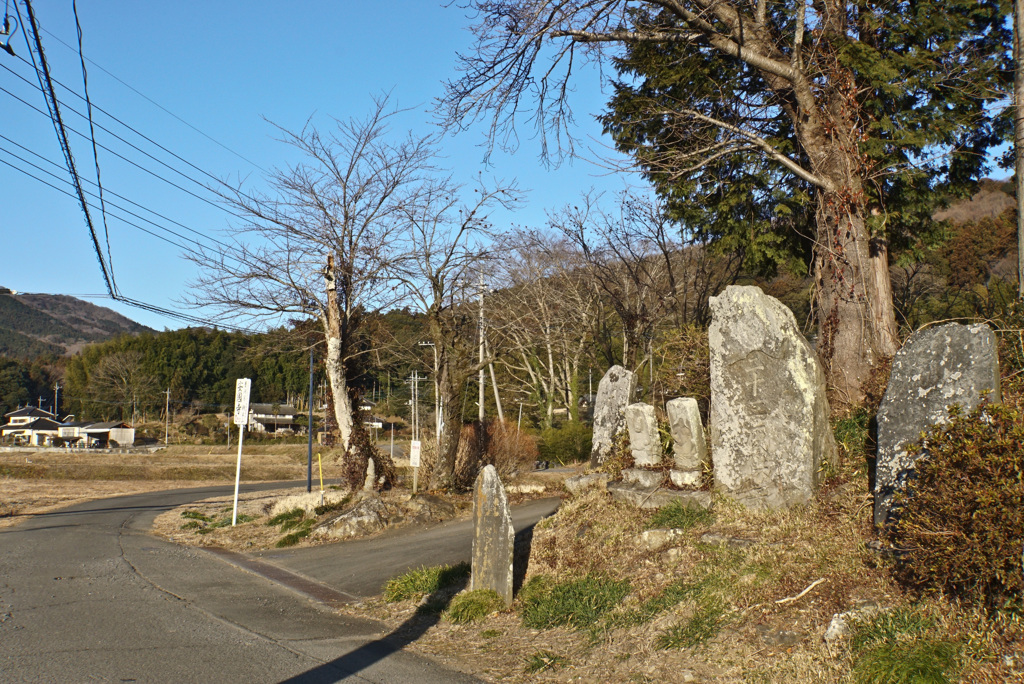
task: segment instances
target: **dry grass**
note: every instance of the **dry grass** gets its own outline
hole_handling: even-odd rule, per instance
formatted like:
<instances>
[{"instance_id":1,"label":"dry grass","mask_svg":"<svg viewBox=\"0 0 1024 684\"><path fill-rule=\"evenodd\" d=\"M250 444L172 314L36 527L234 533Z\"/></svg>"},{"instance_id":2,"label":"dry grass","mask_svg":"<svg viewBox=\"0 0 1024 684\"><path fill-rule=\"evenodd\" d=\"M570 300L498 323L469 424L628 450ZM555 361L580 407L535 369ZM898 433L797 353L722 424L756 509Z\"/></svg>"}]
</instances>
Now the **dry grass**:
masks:
<instances>
[{"instance_id":1,"label":"dry grass","mask_svg":"<svg viewBox=\"0 0 1024 684\"><path fill-rule=\"evenodd\" d=\"M160 451L123 454L115 453L69 452L55 450L0 452L0 527L16 524L28 516L91 500L145 492L234 482L237 447L215 446L173 445ZM292 480L305 478L306 447L299 445L257 445L243 448L243 481ZM334 477L335 465L324 463L324 477Z\"/></svg>"},{"instance_id":2,"label":"dry grass","mask_svg":"<svg viewBox=\"0 0 1024 684\"><path fill-rule=\"evenodd\" d=\"M508 682L604 681L609 682L850 682L853 659L846 641L829 648L821 638L833 615L866 605L893 607L912 605L937 616L941 635L964 645L963 682L1024 681L1020 672L1024 651L1024 621L1004 616L995 621L975 611L945 605L935 599L915 600L894 584L885 562L866 546L872 535L866 477L850 468L811 505L782 512L752 511L716 499L714 521L699 524L663 548L649 549L640 538L651 512L639 511L595 492L566 502L556 516L540 523L534 533L527 578L545 574L557 581L597 574L631 582L631 592L617 609L587 629L530 629L523 626L521 597L510 610L468 626L439 621L411 646L443 661L457 662L485 680ZM428 616L415 615L416 605L371 602L363 609L390 624L400 634ZM728 538L732 543L707 543Z\"/></svg>"}]
</instances>

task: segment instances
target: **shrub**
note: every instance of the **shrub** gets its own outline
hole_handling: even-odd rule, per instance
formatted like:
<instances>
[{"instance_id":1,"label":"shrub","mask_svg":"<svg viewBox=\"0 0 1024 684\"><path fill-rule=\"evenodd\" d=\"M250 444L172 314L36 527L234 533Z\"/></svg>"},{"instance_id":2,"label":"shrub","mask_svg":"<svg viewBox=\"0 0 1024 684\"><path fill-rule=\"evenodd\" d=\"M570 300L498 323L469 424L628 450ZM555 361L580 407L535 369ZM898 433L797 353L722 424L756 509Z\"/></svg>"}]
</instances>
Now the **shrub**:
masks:
<instances>
[{"instance_id":1,"label":"shrub","mask_svg":"<svg viewBox=\"0 0 1024 684\"><path fill-rule=\"evenodd\" d=\"M391 579L385 584L383 596L386 602L395 602L417 598L433 593L443 588L455 585L469 577L470 571L470 565L464 562L453 566L445 565L418 568Z\"/></svg>"},{"instance_id":2,"label":"shrub","mask_svg":"<svg viewBox=\"0 0 1024 684\"><path fill-rule=\"evenodd\" d=\"M494 465L502 479L511 477L528 465L532 468L532 463L538 459L538 446L535 438L528 434L522 433L515 424L507 421L492 420L488 422L487 427L488 436L485 463Z\"/></svg>"},{"instance_id":3,"label":"shrub","mask_svg":"<svg viewBox=\"0 0 1024 684\"><path fill-rule=\"evenodd\" d=\"M891 533L894 544L906 553L896 567L898 578L918 590L937 589L949 595L998 605L1024 591L1021 566L1022 546L1020 530L1024 528L1024 478L1022 474L1022 454L1024 450L1024 426L1016 409L997 405L983 405L966 415L953 406L949 424L935 427L925 438L926 450L916 463L916 476L896 498L897 514Z\"/></svg>"},{"instance_id":4,"label":"shrub","mask_svg":"<svg viewBox=\"0 0 1024 684\"><path fill-rule=\"evenodd\" d=\"M592 448L592 429L579 421L569 421L558 427L549 428L542 431L537 447L540 457L545 460L558 462L561 466L589 459Z\"/></svg>"},{"instance_id":5,"label":"shrub","mask_svg":"<svg viewBox=\"0 0 1024 684\"><path fill-rule=\"evenodd\" d=\"M457 595L452 599L451 603L443 615L444 619L454 624L464 624L478 620L498 611L505 609L506 605L503 598L493 590L476 590Z\"/></svg>"},{"instance_id":6,"label":"shrub","mask_svg":"<svg viewBox=\"0 0 1024 684\"><path fill-rule=\"evenodd\" d=\"M604 576L589 574L581 578L557 582L553 582L545 576L537 576L524 585L521 594L523 624L528 627L541 629L566 625L579 629L584 629L594 624L603 615L614 609L632 589L628 581L612 579Z\"/></svg>"}]
</instances>

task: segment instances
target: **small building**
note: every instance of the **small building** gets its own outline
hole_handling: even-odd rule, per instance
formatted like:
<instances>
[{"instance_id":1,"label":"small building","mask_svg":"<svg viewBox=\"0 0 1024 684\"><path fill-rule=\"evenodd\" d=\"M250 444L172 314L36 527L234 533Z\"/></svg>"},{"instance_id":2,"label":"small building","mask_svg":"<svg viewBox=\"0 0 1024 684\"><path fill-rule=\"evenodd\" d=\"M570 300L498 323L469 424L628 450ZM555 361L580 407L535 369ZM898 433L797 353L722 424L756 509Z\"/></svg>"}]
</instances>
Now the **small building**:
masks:
<instances>
[{"instance_id":1,"label":"small building","mask_svg":"<svg viewBox=\"0 0 1024 684\"><path fill-rule=\"evenodd\" d=\"M250 411L248 429L255 432L268 433L289 432L293 433L297 431L299 426L296 420L297 413L295 407L284 404L270 404L261 403L250 405Z\"/></svg>"},{"instance_id":2,"label":"small building","mask_svg":"<svg viewBox=\"0 0 1024 684\"><path fill-rule=\"evenodd\" d=\"M33 446L50 446L59 435L60 423L49 418L41 417L26 421L10 422L0 428L0 433L5 438L12 438L16 443Z\"/></svg>"}]
</instances>

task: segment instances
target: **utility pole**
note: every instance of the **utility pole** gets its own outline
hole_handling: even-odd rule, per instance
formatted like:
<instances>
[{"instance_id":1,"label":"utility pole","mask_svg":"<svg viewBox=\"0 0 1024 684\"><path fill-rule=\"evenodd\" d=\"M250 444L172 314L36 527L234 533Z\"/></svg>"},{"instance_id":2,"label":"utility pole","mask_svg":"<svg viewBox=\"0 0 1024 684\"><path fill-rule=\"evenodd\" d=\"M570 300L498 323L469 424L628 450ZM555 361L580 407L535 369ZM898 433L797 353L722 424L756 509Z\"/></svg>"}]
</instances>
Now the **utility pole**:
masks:
<instances>
[{"instance_id":1,"label":"utility pole","mask_svg":"<svg viewBox=\"0 0 1024 684\"><path fill-rule=\"evenodd\" d=\"M164 392L166 396L165 407L165 446L169 445L168 444L169 436L169 405L170 387ZM230 440L230 427L228 433L228 437Z\"/></svg>"},{"instance_id":2,"label":"utility pole","mask_svg":"<svg viewBox=\"0 0 1024 684\"><path fill-rule=\"evenodd\" d=\"M1024 59L1024 0L1014 0L1013 7L1013 54L1015 66L1014 99L1015 188L1017 213L1019 299L1024 299L1024 69L1021 64Z\"/></svg>"},{"instance_id":3,"label":"utility pole","mask_svg":"<svg viewBox=\"0 0 1024 684\"><path fill-rule=\"evenodd\" d=\"M496 380L493 361L490 361L488 365L492 387L496 403L496 408L499 421L504 423L503 410L499 390ZM490 351L488 346L485 344L488 352Z\"/></svg>"},{"instance_id":4,"label":"utility pole","mask_svg":"<svg viewBox=\"0 0 1024 684\"><path fill-rule=\"evenodd\" d=\"M55 396L54 401L54 414L55 418L59 418L59 391L61 388L59 382L54 385Z\"/></svg>"},{"instance_id":5,"label":"utility pole","mask_svg":"<svg viewBox=\"0 0 1024 684\"><path fill-rule=\"evenodd\" d=\"M478 383L479 387L478 398L478 419L482 424L485 420L485 373L484 362L485 358L484 313L484 277L481 271L479 286L479 318L478 325L479 347L479 360L480 368L478 376Z\"/></svg>"},{"instance_id":6,"label":"utility pole","mask_svg":"<svg viewBox=\"0 0 1024 684\"><path fill-rule=\"evenodd\" d=\"M307 493L311 493L312 483L312 454L313 432L313 401L314 379L314 353L313 346L311 343L309 357L309 380L308 411L308 442L307 465Z\"/></svg>"}]
</instances>

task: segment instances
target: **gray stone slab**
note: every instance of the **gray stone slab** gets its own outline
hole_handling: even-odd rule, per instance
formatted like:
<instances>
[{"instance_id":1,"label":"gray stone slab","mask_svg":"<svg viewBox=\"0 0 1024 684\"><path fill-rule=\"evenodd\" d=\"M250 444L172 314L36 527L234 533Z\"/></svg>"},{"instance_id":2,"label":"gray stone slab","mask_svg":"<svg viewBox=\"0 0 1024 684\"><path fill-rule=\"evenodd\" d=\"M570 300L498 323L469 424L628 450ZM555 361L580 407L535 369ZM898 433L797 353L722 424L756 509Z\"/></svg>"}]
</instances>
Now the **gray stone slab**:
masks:
<instances>
[{"instance_id":1,"label":"gray stone slab","mask_svg":"<svg viewBox=\"0 0 1024 684\"><path fill-rule=\"evenodd\" d=\"M640 508L651 509L657 509L677 501L687 506L709 510L712 504L711 493L706 491L685 491L669 490L657 488L653 489L644 488L634 484L625 482L613 482L607 486L608 491L614 499L624 501Z\"/></svg>"},{"instance_id":2,"label":"gray stone slab","mask_svg":"<svg viewBox=\"0 0 1024 684\"><path fill-rule=\"evenodd\" d=\"M785 305L753 286L729 286L721 295L711 298L712 322L709 330L711 385L711 430L715 481L717 489L748 506L758 508L782 508L811 501L817 490L823 462L836 463L836 449L829 421L829 408L825 392L825 375L814 352L800 332L793 315Z\"/></svg>"},{"instance_id":3,"label":"gray stone slab","mask_svg":"<svg viewBox=\"0 0 1024 684\"><path fill-rule=\"evenodd\" d=\"M594 409L591 466L595 467L603 464L610 454L617 434L624 428L624 417L625 407L631 403L636 385L635 374L616 364L609 369L599 383L597 397Z\"/></svg>"},{"instance_id":4,"label":"gray stone slab","mask_svg":"<svg viewBox=\"0 0 1024 684\"><path fill-rule=\"evenodd\" d=\"M662 450L657 418L654 407L645 403L634 403L625 407L625 420L629 433L630 447L634 462L638 466L659 466L662 461Z\"/></svg>"},{"instance_id":5,"label":"gray stone slab","mask_svg":"<svg viewBox=\"0 0 1024 684\"><path fill-rule=\"evenodd\" d=\"M697 401L687 396L667 401L666 408L670 431L673 438L673 456L676 469L683 471L700 471L707 460L707 446Z\"/></svg>"},{"instance_id":6,"label":"gray stone slab","mask_svg":"<svg viewBox=\"0 0 1024 684\"><path fill-rule=\"evenodd\" d=\"M664 472L660 470L647 470L636 468L622 470L623 481L635 484L648 489L659 486L664 482L665 476Z\"/></svg>"},{"instance_id":7,"label":"gray stone slab","mask_svg":"<svg viewBox=\"0 0 1024 684\"><path fill-rule=\"evenodd\" d=\"M605 491L610 480L610 475L606 473L587 473L567 478L564 482L565 487L572 495L577 496L590 489L596 489Z\"/></svg>"},{"instance_id":8,"label":"gray stone slab","mask_svg":"<svg viewBox=\"0 0 1024 684\"><path fill-rule=\"evenodd\" d=\"M508 606L513 600L513 568L514 532L510 508L504 487L493 465L487 465L480 471L475 484L473 505L474 533L472 555L471 590L492 590L502 596Z\"/></svg>"},{"instance_id":9,"label":"gray stone slab","mask_svg":"<svg viewBox=\"0 0 1024 684\"><path fill-rule=\"evenodd\" d=\"M894 357L890 380L877 414L878 434L878 450L876 464L874 518L876 526L888 522L892 497L913 471L914 459L906 453L908 446L921 440L922 435L930 426L948 421L950 405L957 404L970 411L987 395L994 403L1000 401L1000 382L996 336L988 326L983 324L969 325L950 323L918 331L912 335Z\"/></svg>"}]
</instances>

